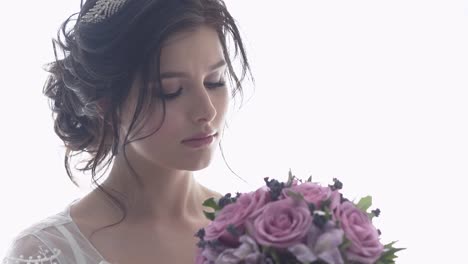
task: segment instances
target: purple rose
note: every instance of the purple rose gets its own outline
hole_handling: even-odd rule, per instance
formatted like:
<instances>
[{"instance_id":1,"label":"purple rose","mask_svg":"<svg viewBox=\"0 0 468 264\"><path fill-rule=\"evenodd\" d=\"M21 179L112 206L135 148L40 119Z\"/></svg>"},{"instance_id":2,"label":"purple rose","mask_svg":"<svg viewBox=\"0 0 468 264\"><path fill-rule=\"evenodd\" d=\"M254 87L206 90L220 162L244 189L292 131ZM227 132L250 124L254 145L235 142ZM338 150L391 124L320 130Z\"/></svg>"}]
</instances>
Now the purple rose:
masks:
<instances>
[{"instance_id":1,"label":"purple rose","mask_svg":"<svg viewBox=\"0 0 468 264\"><path fill-rule=\"evenodd\" d=\"M329 187L323 187L315 183L310 182L306 182L299 185L293 186L292 187L283 189L283 190L282 194L286 197L288 196L287 191L291 191L302 194L307 202L315 204L316 207L319 207L323 201L327 200L330 196L332 191Z\"/></svg>"},{"instance_id":2,"label":"purple rose","mask_svg":"<svg viewBox=\"0 0 468 264\"><path fill-rule=\"evenodd\" d=\"M367 214L358 208L350 201L345 201L342 203L338 203L337 197L331 201L334 206L333 215L335 219L339 221L346 237L351 241L351 245L346 250L346 257L350 260L365 264L371 264L376 262L383 252L384 248L379 239L379 234Z\"/></svg>"},{"instance_id":3,"label":"purple rose","mask_svg":"<svg viewBox=\"0 0 468 264\"><path fill-rule=\"evenodd\" d=\"M312 219L309 208L305 202L292 199L294 198L287 197L287 198L269 203L255 213L246 223L247 229L257 242L262 245L271 246L279 248L287 248L304 240L312 224Z\"/></svg>"},{"instance_id":4,"label":"purple rose","mask_svg":"<svg viewBox=\"0 0 468 264\"><path fill-rule=\"evenodd\" d=\"M266 187L265 187L257 190L258 191L242 194L235 203L229 204L224 207L215 218L205 229L205 240L213 240L217 239L226 244L232 246L237 246L239 242L237 237L232 236L227 230L228 226L232 225L243 234L245 228L244 224L249 216L270 201L270 196Z\"/></svg>"}]
</instances>

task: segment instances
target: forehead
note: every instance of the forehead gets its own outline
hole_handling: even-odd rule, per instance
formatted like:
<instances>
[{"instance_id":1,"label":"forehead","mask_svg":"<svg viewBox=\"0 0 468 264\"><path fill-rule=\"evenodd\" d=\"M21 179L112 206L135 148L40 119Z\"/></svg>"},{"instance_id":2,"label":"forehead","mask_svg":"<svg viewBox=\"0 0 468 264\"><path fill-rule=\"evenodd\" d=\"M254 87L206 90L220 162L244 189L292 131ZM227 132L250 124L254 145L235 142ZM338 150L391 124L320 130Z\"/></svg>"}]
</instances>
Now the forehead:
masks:
<instances>
[{"instance_id":1,"label":"forehead","mask_svg":"<svg viewBox=\"0 0 468 264\"><path fill-rule=\"evenodd\" d=\"M210 66L217 62L224 57L222 47L217 33L213 28L206 26L200 26L190 31L178 32L169 37L163 44L161 51L160 66L161 72L173 70L183 70L190 71L198 69L205 70Z\"/></svg>"}]
</instances>

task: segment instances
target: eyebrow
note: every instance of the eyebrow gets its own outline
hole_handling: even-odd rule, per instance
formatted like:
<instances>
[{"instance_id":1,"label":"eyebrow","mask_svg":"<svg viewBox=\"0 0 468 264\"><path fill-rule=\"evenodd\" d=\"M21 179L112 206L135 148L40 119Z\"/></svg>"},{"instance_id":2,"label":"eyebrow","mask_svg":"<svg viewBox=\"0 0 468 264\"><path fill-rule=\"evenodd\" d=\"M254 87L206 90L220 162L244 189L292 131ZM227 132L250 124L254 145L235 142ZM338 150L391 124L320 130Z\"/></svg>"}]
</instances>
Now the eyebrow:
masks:
<instances>
[{"instance_id":1,"label":"eyebrow","mask_svg":"<svg viewBox=\"0 0 468 264\"><path fill-rule=\"evenodd\" d=\"M160 76L161 80L164 79L169 78L188 77L190 75L184 72L163 72L165 73L161 73ZM216 63L215 64L210 66L209 69L210 71L214 71L215 70L226 65L226 61L223 59L222 59Z\"/></svg>"}]
</instances>

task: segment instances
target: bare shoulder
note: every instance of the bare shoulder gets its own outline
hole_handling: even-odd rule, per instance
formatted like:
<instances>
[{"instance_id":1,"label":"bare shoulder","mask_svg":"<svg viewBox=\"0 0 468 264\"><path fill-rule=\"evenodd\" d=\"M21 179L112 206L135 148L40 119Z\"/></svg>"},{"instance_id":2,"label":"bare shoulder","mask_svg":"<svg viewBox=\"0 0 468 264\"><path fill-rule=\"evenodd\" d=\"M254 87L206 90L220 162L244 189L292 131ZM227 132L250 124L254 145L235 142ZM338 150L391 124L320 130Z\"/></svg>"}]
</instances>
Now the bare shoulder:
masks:
<instances>
[{"instance_id":1,"label":"bare shoulder","mask_svg":"<svg viewBox=\"0 0 468 264\"><path fill-rule=\"evenodd\" d=\"M207 186L201 185L203 190L204 190L205 194L205 199L210 199L208 198L215 197L213 198L218 199L224 196L220 193L206 187Z\"/></svg>"}]
</instances>

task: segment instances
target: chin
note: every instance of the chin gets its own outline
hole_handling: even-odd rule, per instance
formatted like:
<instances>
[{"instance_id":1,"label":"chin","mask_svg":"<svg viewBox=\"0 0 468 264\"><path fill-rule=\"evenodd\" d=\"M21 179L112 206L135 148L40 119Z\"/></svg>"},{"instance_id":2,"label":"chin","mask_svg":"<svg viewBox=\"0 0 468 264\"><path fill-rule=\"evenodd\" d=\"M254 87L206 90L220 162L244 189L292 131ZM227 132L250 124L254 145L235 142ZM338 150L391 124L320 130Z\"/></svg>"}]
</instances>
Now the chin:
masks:
<instances>
[{"instance_id":1,"label":"chin","mask_svg":"<svg viewBox=\"0 0 468 264\"><path fill-rule=\"evenodd\" d=\"M188 164L185 166L184 170L191 171L197 171L205 169L210 166L211 162L211 159L207 160L200 160L198 163Z\"/></svg>"}]
</instances>

